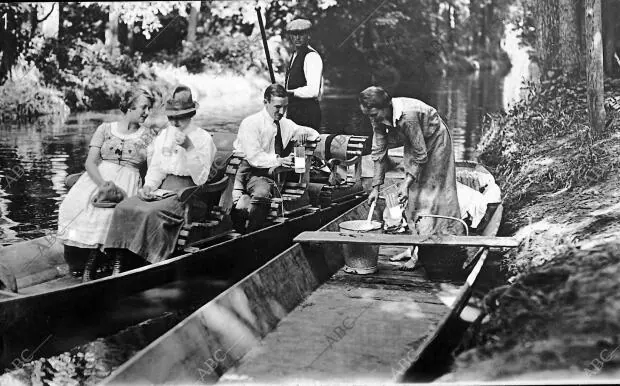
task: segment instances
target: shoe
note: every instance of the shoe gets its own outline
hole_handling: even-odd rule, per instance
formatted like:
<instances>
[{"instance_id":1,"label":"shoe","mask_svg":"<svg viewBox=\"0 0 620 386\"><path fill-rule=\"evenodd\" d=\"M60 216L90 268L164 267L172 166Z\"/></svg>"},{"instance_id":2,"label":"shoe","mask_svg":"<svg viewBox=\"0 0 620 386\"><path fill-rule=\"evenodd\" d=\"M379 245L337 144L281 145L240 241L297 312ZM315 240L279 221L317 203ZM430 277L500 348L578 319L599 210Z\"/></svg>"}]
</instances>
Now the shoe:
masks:
<instances>
[{"instance_id":1,"label":"shoe","mask_svg":"<svg viewBox=\"0 0 620 386\"><path fill-rule=\"evenodd\" d=\"M114 254L114 257L115 255L112 272L112 276L119 275L122 271L122 258L123 260L122 252L119 251Z\"/></svg>"},{"instance_id":2,"label":"shoe","mask_svg":"<svg viewBox=\"0 0 620 386\"><path fill-rule=\"evenodd\" d=\"M98 266L99 251L96 249L92 249L89 254L88 259L84 268L84 272L82 278L82 282L88 282L94 279L95 277Z\"/></svg>"}]
</instances>

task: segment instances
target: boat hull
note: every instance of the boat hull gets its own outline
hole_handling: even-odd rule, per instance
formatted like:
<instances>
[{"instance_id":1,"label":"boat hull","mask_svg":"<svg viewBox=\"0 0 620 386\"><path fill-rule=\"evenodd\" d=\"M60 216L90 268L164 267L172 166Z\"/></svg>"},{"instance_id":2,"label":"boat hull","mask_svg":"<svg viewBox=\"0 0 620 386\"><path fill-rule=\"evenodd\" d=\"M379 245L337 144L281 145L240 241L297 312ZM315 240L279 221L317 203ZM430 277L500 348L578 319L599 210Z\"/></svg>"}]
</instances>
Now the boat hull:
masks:
<instances>
[{"instance_id":1,"label":"boat hull","mask_svg":"<svg viewBox=\"0 0 620 386\"><path fill-rule=\"evenodd\" d=\"M394 267L384 255L379 272L371 275L349 275L343 272L344 259L340 243L306 243L296 244L198 310L114 371L102 384L156 383L198 384L222 381L267 383L287 381L294 384L303 381L356 382L390 382L401 376L413 362L414 356L419 358L424 354L416 350L428 347L424 342L434 341L433 327L453 313L459 314L460 310L452 310L438 299L436 285L419 272L403 272ZM369 207L365 202L325 226L320 230L338 232L340 223L367 217ZM496 234L502 207L486 230ZM466 302L471 292L462 291L455 304ZM479 260L472 272L474 280L484 261ZM383 209L380 203L375 210L380 213ZM393 369L398 366L402 369L395 374Z\"/></svg>"},{"instance_id":2,"label":"boat hull","mask_svg":"<svg viewBox=\"0 0 620 386\"><path fill-rule=\"evenodd\" d=\"M46 292L10 298L0 299L0 338L1 346L0 365L7 367L25 349L36 347L51 334L57 344L41 348L37 355L51 355L84 342L72 338L66 327L74 325L79 329L86 315L96 315L124 297L152 288L205 275L212 280L225 280L228 284L220 289L218 293L258 268L291 245L294 237L302 231L317 229L362 201L363 195L346 202L299 216L246 235L223 241L193 253L185 254L165 261L113 276ZM212 290L199 301L203 305L215 296ZM62 344L64 338L68 344Z\"/></svg>"}]
</instances>

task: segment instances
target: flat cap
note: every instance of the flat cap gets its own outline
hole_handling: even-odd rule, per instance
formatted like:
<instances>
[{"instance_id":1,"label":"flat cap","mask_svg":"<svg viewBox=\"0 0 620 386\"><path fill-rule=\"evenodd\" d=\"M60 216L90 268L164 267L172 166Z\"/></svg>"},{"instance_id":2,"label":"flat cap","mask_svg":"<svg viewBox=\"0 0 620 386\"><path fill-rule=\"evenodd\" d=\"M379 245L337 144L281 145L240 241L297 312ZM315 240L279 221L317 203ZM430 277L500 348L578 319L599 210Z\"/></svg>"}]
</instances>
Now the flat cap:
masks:
<instances>
[{"instance_id":1,"label":"flat cap","mask_svg":"<svg viewBox=\"0 0 620 386\"><path fill-rule=\"evenodd\" d=\"M306 32L310 30L312 26L312 24L309 20L303 19L295 19L288 24L286 28L286 32L295 34L296 33L301 33Z\"/></svg>"}]
</instances>

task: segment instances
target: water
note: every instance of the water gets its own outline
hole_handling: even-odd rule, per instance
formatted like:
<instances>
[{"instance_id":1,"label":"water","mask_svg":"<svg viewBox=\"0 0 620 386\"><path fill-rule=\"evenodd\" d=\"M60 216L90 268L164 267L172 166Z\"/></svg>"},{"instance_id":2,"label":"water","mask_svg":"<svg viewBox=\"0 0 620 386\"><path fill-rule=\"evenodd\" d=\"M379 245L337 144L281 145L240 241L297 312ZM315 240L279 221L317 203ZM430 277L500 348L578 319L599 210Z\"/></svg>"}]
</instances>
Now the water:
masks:
<instances>
[{"instance_id":1,"label":"water","mask_svg":"<svg viewBox=\"0 0 620 386\"><path fill-rule=\"evenodd\" d=\"M55 231L59 204L66 194L64 180L67 175L82 171L91 135L101 122L114 120L120 117L119 111L97 113L93 112L73 114L64 122L10 125L4 124L0 129L0 244L5 245L42 236L48 231ZM415 97L435 106L446 121L452 132L456 158L464 160L472 159L481 134L480 122L484 114L504 109L510 101L514 100L515 90L521 84L514 75L502 73L497 71L428 79L418 83L408 80L402 80L392 85L393 95ZM356 97L359 91L332 87L326 89L322 104L324 125L332 132L371 134L370 126L361 117ZM210 131L235 133L241 120L262 107L262 102L258 97L256 103L252 104L218 106L201 102L202 107L195 119L198 125ZM510 90L505 91L505 84L508 79Z\"/></svg>"}]
</instances>

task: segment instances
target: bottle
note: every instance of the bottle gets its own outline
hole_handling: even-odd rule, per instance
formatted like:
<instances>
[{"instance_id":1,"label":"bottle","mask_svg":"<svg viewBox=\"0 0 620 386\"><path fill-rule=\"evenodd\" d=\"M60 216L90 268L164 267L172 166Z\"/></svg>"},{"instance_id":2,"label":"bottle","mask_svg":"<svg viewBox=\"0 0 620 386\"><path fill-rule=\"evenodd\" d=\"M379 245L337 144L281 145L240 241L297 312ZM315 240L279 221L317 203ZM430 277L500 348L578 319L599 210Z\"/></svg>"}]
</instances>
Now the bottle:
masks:
<instances>
[{"instance_id":1,"label":"bottle","mask_svg":"<svg viewBox=\"0 0 620 386\"><path fill-rule=\"evenodd\" d=\"M299 174L301 174L305 172L305 146L297 145L294 149L294 164L295 172Z\"/></svg>"}]
</instances>

